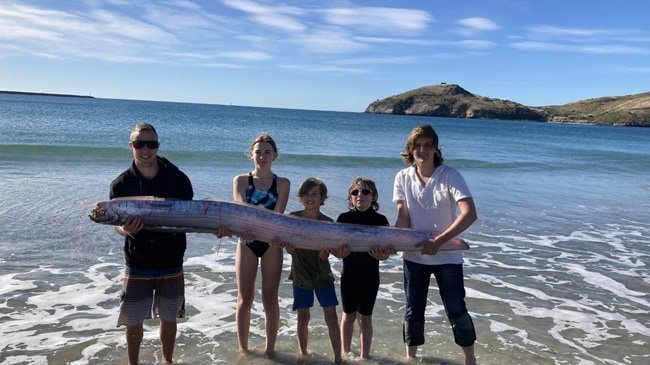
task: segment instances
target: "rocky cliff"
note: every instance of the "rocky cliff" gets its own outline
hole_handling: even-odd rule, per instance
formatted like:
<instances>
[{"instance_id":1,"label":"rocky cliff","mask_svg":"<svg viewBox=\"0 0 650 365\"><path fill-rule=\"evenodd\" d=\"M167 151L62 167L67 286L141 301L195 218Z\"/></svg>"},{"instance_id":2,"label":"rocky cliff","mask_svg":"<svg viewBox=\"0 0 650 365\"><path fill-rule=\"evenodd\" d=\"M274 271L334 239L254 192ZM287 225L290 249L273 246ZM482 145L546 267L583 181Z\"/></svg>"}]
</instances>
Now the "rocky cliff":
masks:
<instances>
[{"instance_id":1,"label":"rocky cliff","mask_svg":"<svg viewBox=\"0 0 650 365\"><path fill-rule=\"evenodd\" d=\"M485 97L472 94L456 84L444 84L422 87L383 99L374 101L366 108L365 112L372 113L448 117L544 121L602 124L650 126L650 93L627 96L593 99L557 106L530 107L511 101Z\"/></svg>"}]
</instances>

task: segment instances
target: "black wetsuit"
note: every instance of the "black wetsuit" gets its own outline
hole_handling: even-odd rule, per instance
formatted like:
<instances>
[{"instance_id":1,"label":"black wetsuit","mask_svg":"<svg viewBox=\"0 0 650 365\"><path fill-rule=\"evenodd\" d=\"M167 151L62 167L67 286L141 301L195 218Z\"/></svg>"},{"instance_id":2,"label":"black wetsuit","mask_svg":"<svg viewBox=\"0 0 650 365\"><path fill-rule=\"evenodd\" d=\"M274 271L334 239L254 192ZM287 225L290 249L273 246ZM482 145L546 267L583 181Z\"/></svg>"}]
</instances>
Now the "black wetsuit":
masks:
<instances>
[{"instance_id":1,"label":"black wetsuit","mask_svg":"<svg viewBox=\"0 0 650 365\"><path fill-rule=\"evenodd\" d=\"M373 310L379 287L380 280L379 273L379 261L366 252L351 252L348 256L343 259L343 268L340 287L343 311L346 313L351 313L358 312L363 315L372 315ZM389 223L386 217L370 208L363 212L355 209L342 214L338 217L337 222L380 226L388 226ZM382 244L382 242L377 242L377 244Z\"/></svg>"}]
</instances>

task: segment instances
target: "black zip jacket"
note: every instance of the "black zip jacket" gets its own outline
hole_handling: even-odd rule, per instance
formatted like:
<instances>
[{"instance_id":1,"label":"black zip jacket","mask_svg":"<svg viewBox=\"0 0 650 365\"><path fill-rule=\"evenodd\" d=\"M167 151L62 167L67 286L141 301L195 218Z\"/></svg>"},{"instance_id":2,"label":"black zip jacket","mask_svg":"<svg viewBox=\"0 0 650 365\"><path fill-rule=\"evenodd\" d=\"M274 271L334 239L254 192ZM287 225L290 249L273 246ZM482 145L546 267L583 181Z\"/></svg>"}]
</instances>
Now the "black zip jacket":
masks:
<instances>
[{"instance_id":1,"label":"black zip jacket","mask_svg":"<svg viewBox=\"0 0 650 365\"><path fill-rule=\"evenodd\" d=\"M109 195L111 199L120 197L139 196L154 196L163 198L189 200L193 199L193 191L191 183L188 177L167 159L162 157L158 157L159 171L153 179L148 179L142 176L133 162L130 168L122 173L111 183ZM182 266L184 253L186 248L186 233L166 233L141 230L133 237L125 236L124 249L126 264L129 268L148 269L170 269Z\"/></svg>"}]
</instances>

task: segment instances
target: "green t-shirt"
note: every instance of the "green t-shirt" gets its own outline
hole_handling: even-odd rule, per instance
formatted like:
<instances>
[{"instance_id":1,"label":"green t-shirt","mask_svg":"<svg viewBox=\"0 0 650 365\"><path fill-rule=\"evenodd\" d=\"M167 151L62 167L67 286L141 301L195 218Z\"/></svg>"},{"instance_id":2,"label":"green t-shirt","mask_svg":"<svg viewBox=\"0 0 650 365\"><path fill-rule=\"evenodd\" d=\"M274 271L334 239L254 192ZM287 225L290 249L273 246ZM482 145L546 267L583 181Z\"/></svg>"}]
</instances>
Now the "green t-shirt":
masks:
<instances>
[{"instance_id":1,"label":"green t-shirt","mask_svg":"<svg viewBox=\"0 0 650 365\"><path fill-rule=\"evenodd\" d=\"M292 260L291 271L288 280L292 280L294 285L304 289L314 290L318 291L327 288L335 281L330 267L329 260L320 260L318 250L309 250L296 248L292 256ZM317 220L330 221L334 220L321 213ZM296 211L289 214L301 217L304 211Z\"/></svg>"}]
</instances>

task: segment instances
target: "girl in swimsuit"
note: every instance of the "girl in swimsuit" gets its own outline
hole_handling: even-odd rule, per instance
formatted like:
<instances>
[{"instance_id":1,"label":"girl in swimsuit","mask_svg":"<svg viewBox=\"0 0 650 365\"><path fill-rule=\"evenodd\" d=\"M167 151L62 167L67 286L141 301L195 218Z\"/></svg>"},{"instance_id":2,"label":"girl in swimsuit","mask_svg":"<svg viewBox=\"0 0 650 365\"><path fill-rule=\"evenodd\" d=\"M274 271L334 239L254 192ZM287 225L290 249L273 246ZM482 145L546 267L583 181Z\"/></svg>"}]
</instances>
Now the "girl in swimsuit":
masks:
<instances>
[{"instance_id":1,"label":"girl in swimsuit","mask_svg":"<svg viewBox=\"0 0 650 365\"><path fill-rule=\"evenodd\" d=\"M248 353L248 342L251 314L251 309L254 297L257 269L261 266L262 284L262 301L265 313L265 325L266 335L265 354L269 357L273 356L279 325L279 314L278 293L283 261L282 247L269 247L268 242L254 241L252 235L245 233L238 243L236 258L236 278L238 290L238 295L236 307L236 318L239 352ZM287 178L276 176L271 169L272 164L279 154L274 140L266 133L255 137L246 155L254 162L254 171L235 176L233 180L233 200L262 206L283 214L289 200L290 182Z\"/></svg>"}]
</instances>

